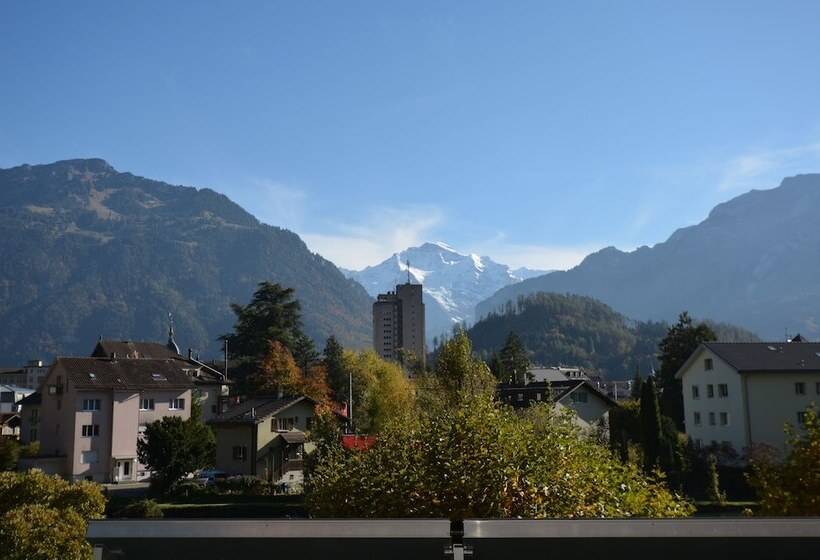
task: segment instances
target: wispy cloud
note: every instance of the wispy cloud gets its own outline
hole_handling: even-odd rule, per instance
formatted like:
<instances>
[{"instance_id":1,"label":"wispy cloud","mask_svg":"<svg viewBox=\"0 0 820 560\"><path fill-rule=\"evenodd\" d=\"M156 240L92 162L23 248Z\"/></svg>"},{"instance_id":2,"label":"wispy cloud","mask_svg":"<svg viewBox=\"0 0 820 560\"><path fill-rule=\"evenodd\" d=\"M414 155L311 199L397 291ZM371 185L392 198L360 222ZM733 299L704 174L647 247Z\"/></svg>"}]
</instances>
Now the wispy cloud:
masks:
<instances>
[{"instance_id":1,"label":"wispy cloud","mask_svg":"<svg viewBox=\"0 0 820 560\"><path fill-rule=\"evenodd\" d=\"M573 267L578 264L590 253L601 247L586 245L572 246L525 244L510 242L505 233L499 233L492 238L476 244L473 248L473 252L489 256L497 262L508 265L513 268L524 267L545 270L565 270Z\"/></svg>"},{"instance_id":2,"label":"wispy cloud","mask_svg":"<svg viewBox=\"0 0 820 560\"><path fill-rule=\"evenodd\" d=\"M769 150L761 150L742 154L732 159L724 166L718 187L721 192L743 190L768 185L772 186L785 176L805 171L816 171L820 166L820 143L810 143L805 145Z\"/></svg>"},{"instance_id":3,"label":"wispy cloud","mask_svg":"<svg viewBox=\"0 0 820 560\"><path fill-rule=\"evenodd\" d=\"M248 187L233 194L243 207L251 209L255 216L262 221L269 224L296 230L302 226L306 212L307 194L303 189L278 182L265 179L253 179Z\"/></svg>"},{"instance_id":4,"label":"wispy cloud","mask_svg":"<svg viewBox=\"0 0 820 560\"><path fill-rule=\"evenodd\" d=\"M395 253L428 240L443 220L443 213L438 206L415 206L399 207L375 207L368 211L364 219L356 224L344 223L338 224L329 232L299 232L310 248L341 267L357 270L380 262Z\"/></svg>"}]
</instances>

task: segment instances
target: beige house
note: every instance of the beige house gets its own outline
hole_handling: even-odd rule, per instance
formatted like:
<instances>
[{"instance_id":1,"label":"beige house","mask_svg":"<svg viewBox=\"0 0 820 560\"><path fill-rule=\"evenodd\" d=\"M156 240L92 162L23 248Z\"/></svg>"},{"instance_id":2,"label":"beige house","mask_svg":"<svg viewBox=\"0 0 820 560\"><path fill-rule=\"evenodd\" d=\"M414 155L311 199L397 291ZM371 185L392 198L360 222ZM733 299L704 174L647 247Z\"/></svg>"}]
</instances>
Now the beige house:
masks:
<instances>
[{"instance_id":1,"label":"beige house","mask_svg":"<svg viewBox=\"0 0 820 560\"><path fill-rule=\"evenodd\" d=\"M273 483L295 486L303 483L303 458L305 453L311 451L313 445L305 440L305 432L311 429L316 402L307 397L268 397L251 399L232 408L210 422L216 437L216 468L231 475L252 475Z\"/></svg>"},{"instance_id":2,"label":"beige house","mask_svg":"<svg viewBox=\"0 0 820 560\"><path fill-rule=\"evenodd\" d=\"M497 388L498 399L514 408L522 408L542 402L551 402L558 413L570 409L574 414L574 421L582 429L589 430L608 426L610 409L618 406L616 402L600 391L591 383L584 379L564 379L554 381L532 382L524 384L499 384Z\"/></svg>"},{"instance_id":3,"label":"beige house","mask_svg":"<svg viewBox=\"0 0 820 560\"><path fill-rule=\"evenodd\" d=\"M803 342L798 335L794 342L762 343L725 343L711 342L701 344L679 370L676 377L682 381L686 432L696 446L729 445L738 452L757 444L766 444L785 450L784 424L800 426L807 408L814 403L820 405L820 343Z\"/></svg>"},{"instance_id":4,"label":"beige house","mask_svg":"<svg viewBox=\"0 0 820 560\"><path fill-rule=\"evenodd\" d=\"M51 367L42 387L39 405L23 406L23 419L27 421L28 439L35 435L40 441L40 457L25 462L26 467L39 467L72 480L83 479L105 482L135 481L151 475L137 460L137 442L146 425L167 416L189 417L194 383L180 360L171 359L58 358Z\"/></svg>"}]
</instances>

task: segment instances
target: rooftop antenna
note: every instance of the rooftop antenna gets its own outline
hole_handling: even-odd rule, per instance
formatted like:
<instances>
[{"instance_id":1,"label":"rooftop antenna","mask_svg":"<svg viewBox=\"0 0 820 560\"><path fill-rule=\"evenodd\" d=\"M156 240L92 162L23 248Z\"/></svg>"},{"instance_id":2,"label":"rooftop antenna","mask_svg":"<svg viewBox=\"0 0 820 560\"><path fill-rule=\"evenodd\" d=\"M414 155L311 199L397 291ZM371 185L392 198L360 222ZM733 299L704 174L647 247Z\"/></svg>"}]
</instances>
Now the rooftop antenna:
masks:
<instances>
[{"instance_id":1,"label":"rooftop antenna","mask_svg":"<svg viewBox=\"0 0 820 560\"><path fill-rule=\"evenodd\" d=\"M406 262L407 270L407 283L410 284L411 282L410 262L408 258Z\"/></svg>"}]
</instances>

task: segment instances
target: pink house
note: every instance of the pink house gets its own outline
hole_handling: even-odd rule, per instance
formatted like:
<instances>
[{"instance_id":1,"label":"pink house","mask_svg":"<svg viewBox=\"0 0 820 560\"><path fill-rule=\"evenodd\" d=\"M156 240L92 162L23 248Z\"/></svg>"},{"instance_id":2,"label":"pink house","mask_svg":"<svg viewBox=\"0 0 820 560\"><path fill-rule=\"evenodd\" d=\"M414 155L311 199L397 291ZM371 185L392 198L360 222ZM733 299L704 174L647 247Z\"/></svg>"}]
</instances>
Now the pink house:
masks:
<instances>
[{"instance_id":1,"label":"pink house","mask_svg":"<svg viewBox=\"0 0 820 560\"><path fill-rule=\"evenodd\" d=\"M109 358L58 358L51 367L41 389L40 421L39 425L40 457L26 462L27 466L42 468L71 480L85 479L101 482L137 481L151 475L137 460L137 442L146 425L167 416L189 417L194 382L185 368L187 363L177 359L121 359Z\"/></svg>"}]
</instances>

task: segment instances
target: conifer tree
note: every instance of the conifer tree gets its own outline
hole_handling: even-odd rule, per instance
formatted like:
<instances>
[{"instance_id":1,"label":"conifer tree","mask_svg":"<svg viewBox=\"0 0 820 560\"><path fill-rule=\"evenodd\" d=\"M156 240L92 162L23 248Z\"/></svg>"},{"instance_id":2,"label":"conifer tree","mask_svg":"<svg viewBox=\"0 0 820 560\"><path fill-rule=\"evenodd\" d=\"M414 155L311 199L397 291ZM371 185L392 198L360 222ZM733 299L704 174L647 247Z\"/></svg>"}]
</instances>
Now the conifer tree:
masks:
<instances>
[{"instance_id":1,"label":"conifer tree","mask_svg":"<svg viewBox=\"0 0 820 560\"><path fill-rule=\"evenodd\" d=\"M502 366L502 376L505 380L511 380L516 383L522 383L529 378L529 360L527 351L524 345L516 333L511 331L506 339L505 344L500 353L500 359Z\"/></svg>"},{"instance_id":2,"label":"conifer tree","mask_svg":"<svg viewBox=\"0 0 820 560\"><path fill-rule=\"evenodd\" d=\"M644 470L649 473L658 466L662 434L660 410L654 378L650 376L643 384L642 389L640 405L641 438L644 455Z\"/></svg>"}]
</instances>

